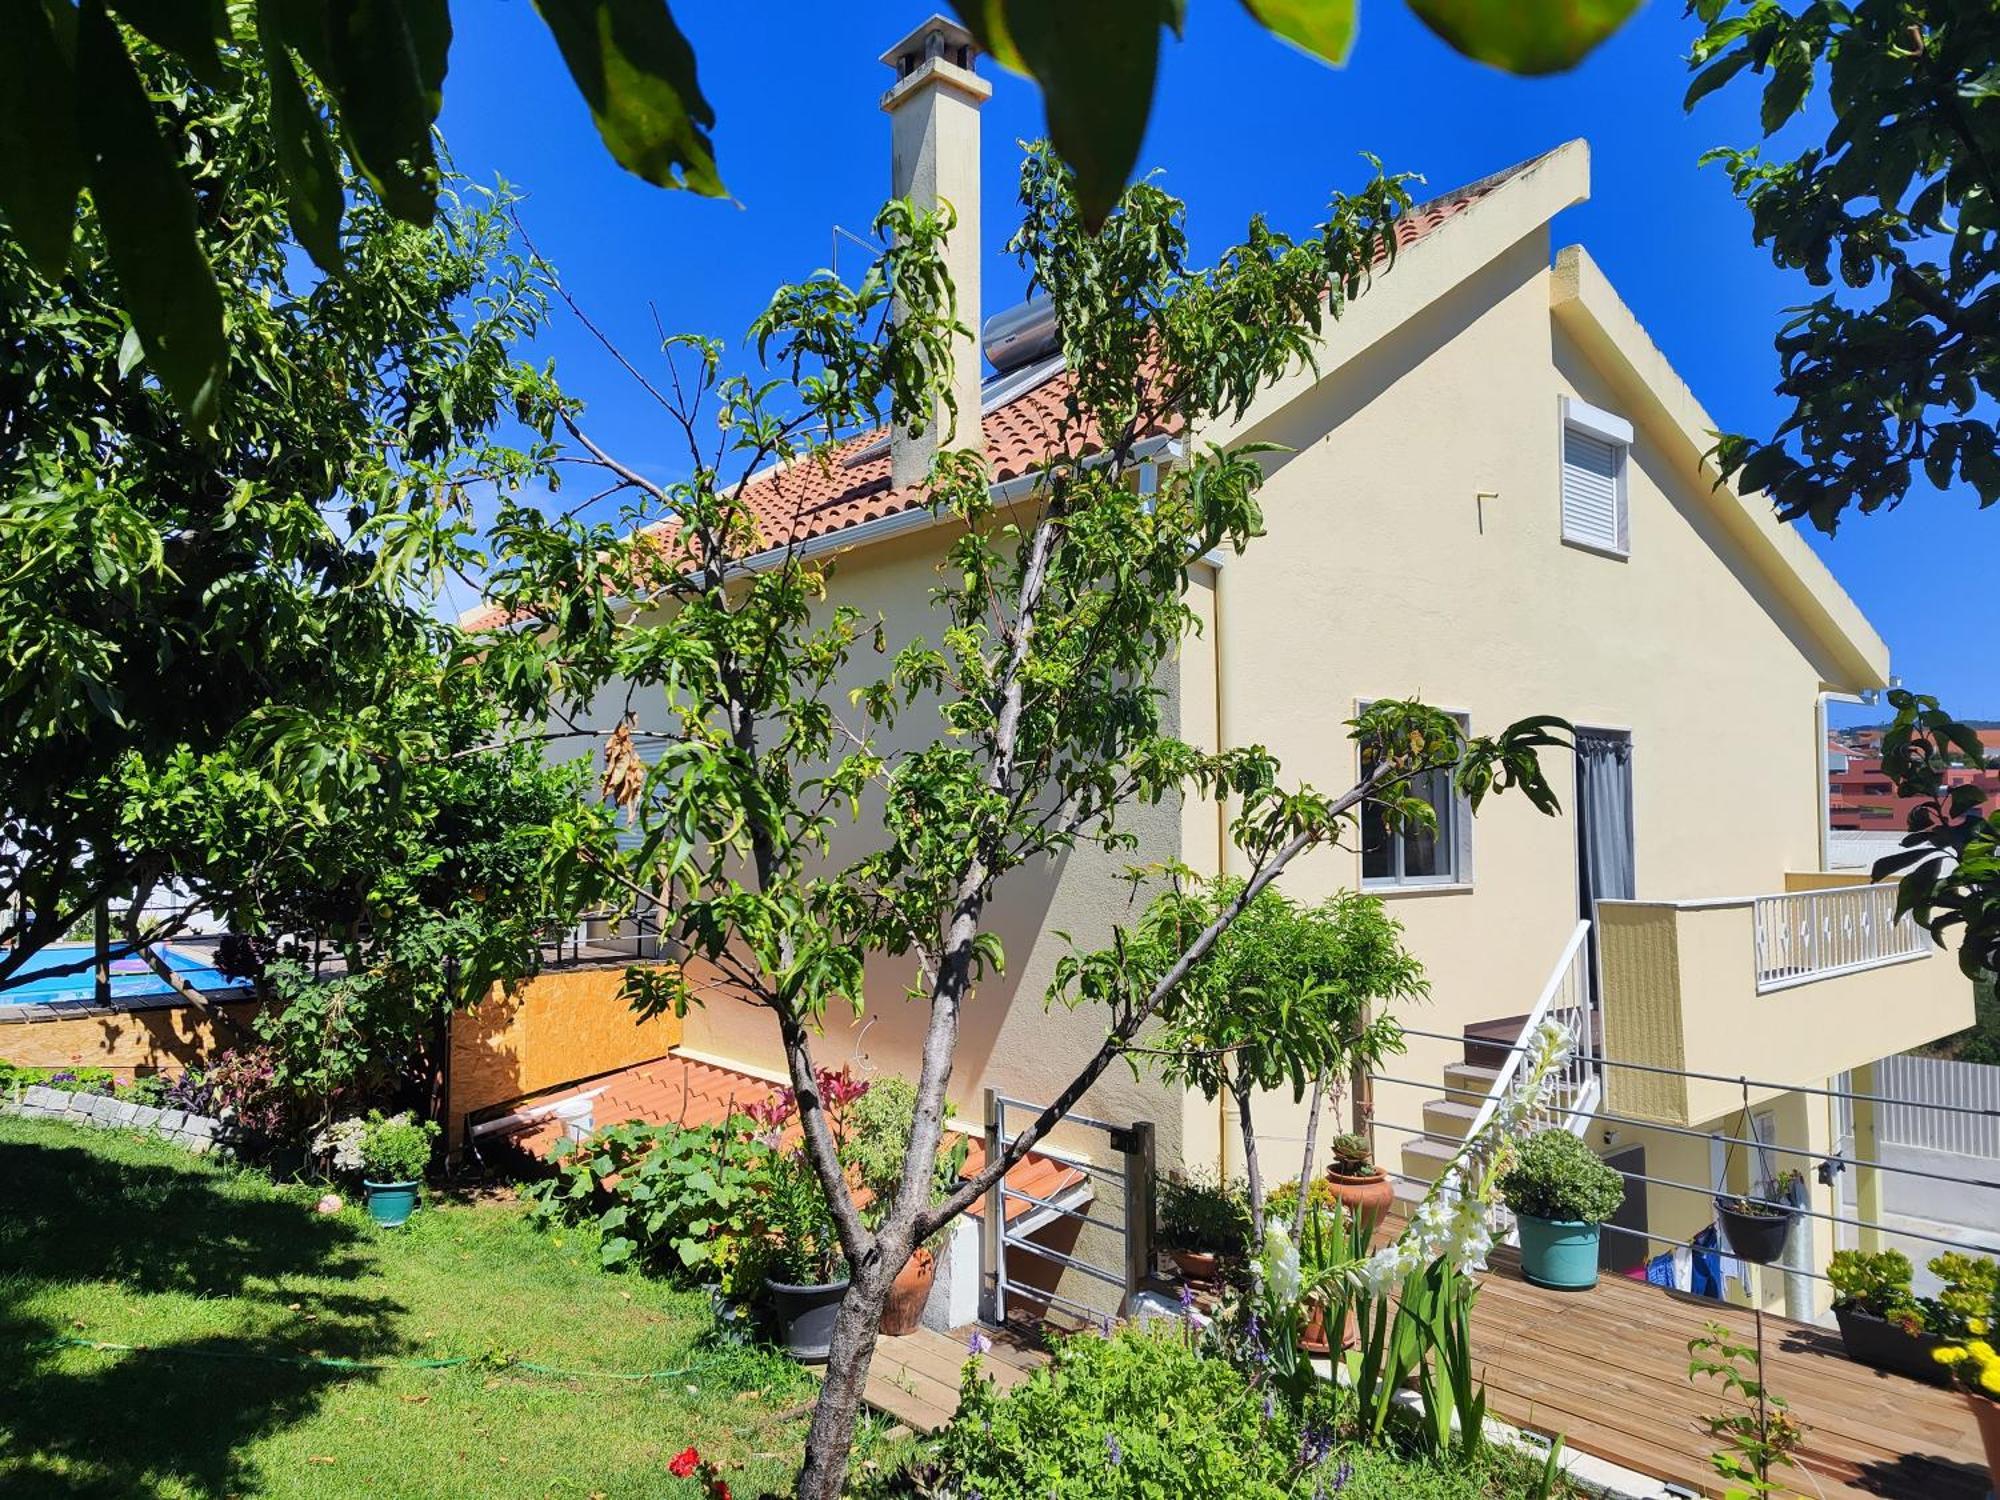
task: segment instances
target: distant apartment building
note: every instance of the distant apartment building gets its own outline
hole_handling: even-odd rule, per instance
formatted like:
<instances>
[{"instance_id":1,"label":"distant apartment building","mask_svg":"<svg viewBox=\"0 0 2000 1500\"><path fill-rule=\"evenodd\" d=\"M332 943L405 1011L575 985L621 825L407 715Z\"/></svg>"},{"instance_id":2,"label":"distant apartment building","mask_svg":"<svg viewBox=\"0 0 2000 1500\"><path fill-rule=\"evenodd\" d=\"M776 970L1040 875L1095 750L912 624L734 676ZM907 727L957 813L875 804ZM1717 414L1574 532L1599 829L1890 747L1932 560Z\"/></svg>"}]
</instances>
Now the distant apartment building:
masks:
<instances>
[{"instance_id":1,"label":"distant apartment building","mask_svg":"<svg viewBox=\"0 0 2000 1500\"><path fill-rule=\"evenodd\" d=\"M1831 829L1900 833L1908 830L1910 814L1923 799L1899 796L1882 763L1878 734L1872 747L1832 744L1828 753L1829 817ZM1948 788L1975 784L1986 792L1989 802L2000 800L2000 769L1984 769L1967 766L1949 769L1945 774ZM1980 731L1989 756L2000 750L2000 731Z\"/></svg>"}]
</instances>

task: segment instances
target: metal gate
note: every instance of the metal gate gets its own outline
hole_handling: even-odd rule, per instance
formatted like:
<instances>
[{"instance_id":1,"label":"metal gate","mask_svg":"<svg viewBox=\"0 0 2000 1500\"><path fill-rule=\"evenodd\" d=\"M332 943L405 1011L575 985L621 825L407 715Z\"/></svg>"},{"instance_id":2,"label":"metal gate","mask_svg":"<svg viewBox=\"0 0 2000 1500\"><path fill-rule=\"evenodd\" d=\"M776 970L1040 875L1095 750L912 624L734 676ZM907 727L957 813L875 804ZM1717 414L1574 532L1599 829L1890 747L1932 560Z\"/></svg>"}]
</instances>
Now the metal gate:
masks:
<instances>
[{"instance_id":1,"label":"metal gate","mask_svg":"<svg viewBox=\"0 0 2000 1500\"><path fill-rule=\"evenodd\" d=\"M1062 1116L1059 1126L1101 1132L1118 1166L1105 1165L1092 1155L1041 1143L1034 1153L1081 1177L1054 1196L1041 1196L1001 1179L988 1191L982 1227L982 1283L988 1294L982 1314L995 1325L1004 1325L1011 1310L1031 1310L1038 1316L1057 1305L1093 1323L1128 1314L1137 1291L1152 1276L1155 1154L1153 1122L1122 1124L1072 1112ZM988 1161L996 1158L1009 1138L1009 1114L1020 1129L1046 1107L987 1090L985 1096L985 1143ZM1042 1286L1009 1275L1009 1254L1017 1252L1052 1268L1058 1285ZM1069 1232L1069 1246L1061 1250L1039 1240L1038 1235Z\"/></svg>"}]
</instances>

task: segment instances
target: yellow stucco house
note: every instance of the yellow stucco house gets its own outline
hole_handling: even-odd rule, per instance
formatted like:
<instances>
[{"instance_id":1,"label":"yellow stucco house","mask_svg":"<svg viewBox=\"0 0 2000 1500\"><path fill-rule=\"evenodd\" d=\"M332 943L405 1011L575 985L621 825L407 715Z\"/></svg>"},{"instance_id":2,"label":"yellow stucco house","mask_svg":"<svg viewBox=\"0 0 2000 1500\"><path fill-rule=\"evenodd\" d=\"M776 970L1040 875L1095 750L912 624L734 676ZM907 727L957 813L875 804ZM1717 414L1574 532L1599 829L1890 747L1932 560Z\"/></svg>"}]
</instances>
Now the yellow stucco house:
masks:
<instances>
[{"instance_id":1,"label":"yellow stucco house","mask_svg":"<svg viewBox=\"0 0 2000 1500\"><path fill-rule=\"evenodd\" d=\"M1327 333L1317 364L1270 388L1236 425L1179 441L1274 441L1262 498L1269 533L1242 556L1196 566L1192 602L1202 622L1162 681L1173 723L1197 745L1268 745L1292 779L1343 788L1356 772L1344 721L1375 696L1422 696L1483 732L1530 713L1560 714L1584 730L1576 764L1549 768L1566 796L1558 819L1502 798L1475 820L1440 786L1438 836L1376 837L1304 858L1285 878L1296 896L1355 886L1383 897L1431 977L1432 1003L1405 1016L1410 1048L1372 1084L1376 1154L1417 1192L1476 1115L1527 1015L1553 994L1594 1040L1574 1127L1629 1174L1633 1191L1606 1253L1623 1269L1708 1226L1719 1174L1739 1190L1788 1165L1806 1169L1811 1208L1834 1211L1813 1170L1833 1149L1831 1099L1801 1091L1871 1063L1969 1024L1972 992L1952 959L1894 916L1890 892L1823 873L1825 701L1886 686L1889 651L1815 554L1766 504L1722 486L1705 458L1714 425L1581 246L1560 244L1557 217L1590 194L1590 152L1577 140L1417 208L1393 264ZM1048 1100L1102 1035L1098 1018L1041 1004L1066 933L1089 945L1130 914L1125 859L1081 849L1056 866L1014 878L996 919L1010 962L969 1007L951 1097L974 1130L988 1090L1031 1103ZM948 537L916 489L930 446L869 433L852 441L830 469L751 496L788 530L803 516L809 551L837 554L830 599L884 618L891 648L930 623L926 594ZM887 56L897 190L951 201L960 217L950 250L962 311L979 309L979 79L963 32L934 20ZM1065 377L1031 307L991 320L989 377L969 341L960 352L961 411L977 410L1001 501L1029 495L1038 434ZM1243 1145L1218 1107L1115 1068L1082 1106L1099 1119L1153 1121L1160 1163L1237 1173ZM868 1018L820 1046L823 1060L914 1075L923 1016L903 998L908 975L887 961L870 968ZM764 1012L721 1003L691 1013L677 1054L760 1078L782 1077L778 1037ZM1145 853L1227 870L1224 809L1193 802L1132 813ZM1262 1115L1270 1155L1295 1161L1303 1113L1278 1099ZM1824 1265L1832 1223L1812 1219L1812 1263ZM1172 465L1180 442L1160 439L1151 461ZM1776 1142L1763 1154L1715 1136Z\"/></svg>"}]
</instances>

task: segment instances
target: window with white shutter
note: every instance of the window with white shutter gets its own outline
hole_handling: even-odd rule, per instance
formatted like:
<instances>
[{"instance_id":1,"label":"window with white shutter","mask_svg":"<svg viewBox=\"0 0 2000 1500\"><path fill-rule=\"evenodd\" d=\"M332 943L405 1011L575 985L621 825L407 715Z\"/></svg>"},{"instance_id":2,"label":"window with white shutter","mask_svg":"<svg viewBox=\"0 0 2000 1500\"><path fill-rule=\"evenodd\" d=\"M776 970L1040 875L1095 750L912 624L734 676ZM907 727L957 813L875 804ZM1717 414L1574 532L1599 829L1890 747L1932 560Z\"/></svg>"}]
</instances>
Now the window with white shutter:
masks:
<instances>
[{"instance_id":1,"label":"window with white shutter","mask_svg":"<svg viewBox=\"0 0 2000 1500\"><path fill-rule=\"evenodd\" d=\"M1563 404L1561 471L1562 539L1567 543L1620 556L1629 551L1626 469L1632 436L1630 424L1608 412L1565 397Z\"/></svg>"}]
</instances>

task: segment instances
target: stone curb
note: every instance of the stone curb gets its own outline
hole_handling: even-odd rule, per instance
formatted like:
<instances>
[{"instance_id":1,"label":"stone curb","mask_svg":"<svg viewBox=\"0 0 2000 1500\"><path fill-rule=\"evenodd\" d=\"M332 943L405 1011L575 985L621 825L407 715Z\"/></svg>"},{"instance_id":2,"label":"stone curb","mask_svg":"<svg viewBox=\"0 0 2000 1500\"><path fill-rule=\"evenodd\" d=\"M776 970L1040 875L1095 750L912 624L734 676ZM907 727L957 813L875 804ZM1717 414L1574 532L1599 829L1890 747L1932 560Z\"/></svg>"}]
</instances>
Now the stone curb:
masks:
<instances>
[{"instance_id":1,"label":"stone curb","mask_svg":"<svg viewBox=\"0 0 2000 1500\"><path fill-rule=\"evenodd\" d=\"M10 1097L0 1096L0 1114L39 1119L59 1119L74 1124L99 1128L130 1130L169 1142L197 1155L207 1154L221 1145L224 1132L220 1120L179 1110L158 1108L105 1096L31 1085Z\"/></svg>"}]
</instances>

